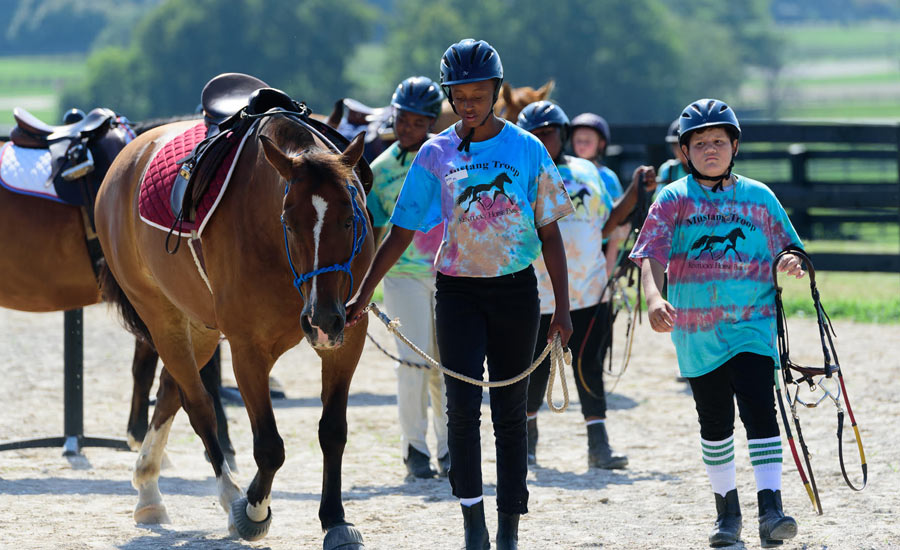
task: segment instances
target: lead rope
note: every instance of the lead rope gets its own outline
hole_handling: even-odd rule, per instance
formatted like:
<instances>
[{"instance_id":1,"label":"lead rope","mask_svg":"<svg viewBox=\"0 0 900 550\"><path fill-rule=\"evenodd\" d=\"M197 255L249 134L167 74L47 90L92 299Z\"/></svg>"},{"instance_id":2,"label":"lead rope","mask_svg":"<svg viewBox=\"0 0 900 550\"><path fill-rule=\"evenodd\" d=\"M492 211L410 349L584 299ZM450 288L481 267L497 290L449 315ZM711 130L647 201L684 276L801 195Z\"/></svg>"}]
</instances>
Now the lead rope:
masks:
<instances>
[{"instance_id":1,"label":"lead rope","mask_svg":"<svg viewBox=\"0 0 900 550\"><path fill-rule=\"evenodd\" d=\"M399 319L390 319L373 301L362 311L374 313L378 319L384 323L387 329L426 361L429 366L438 370L448 376L476 386L491 388L508 386L516 383L528 377L550 353L551 359L549 380L547 390L547 402L551 412L562 413L567 409L569 402L569 397L563 363L571 365L572 361L571 352L568 348L563 348L558 333L552 343L548 343L540 355L529 368L513 378L499 381L485 381L466 376L444 367L413 343L399 330L400 324ZM563 402L561 406L556 406L553 401L552 396L554 381L558 373L563 391Z\"/></svg>"}]
</instances>

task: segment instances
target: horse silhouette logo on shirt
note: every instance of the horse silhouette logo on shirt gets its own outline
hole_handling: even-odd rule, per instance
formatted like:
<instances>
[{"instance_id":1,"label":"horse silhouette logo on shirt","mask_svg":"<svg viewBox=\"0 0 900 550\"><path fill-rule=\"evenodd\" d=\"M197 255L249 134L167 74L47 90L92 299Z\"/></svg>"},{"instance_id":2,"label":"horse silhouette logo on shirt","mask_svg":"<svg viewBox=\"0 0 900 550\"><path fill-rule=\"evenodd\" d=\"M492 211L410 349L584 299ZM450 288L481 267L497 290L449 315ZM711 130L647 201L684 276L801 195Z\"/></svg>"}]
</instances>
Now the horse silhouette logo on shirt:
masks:
<instances>
[{"instance_id":1,"label":"horse silhouette logo on shirt","mask_svg":"<svg viewBox=\"0 0 900 550\"><path fill-rule=\"evenodd\" d=\"M590 198L591 194L588 188L584 187L576 193L570 196L573 206L575 210L580 206L587 209L585 202L586 198Z\"/></svg>"},{"instance_id":2,"label":"horse silhouette logo on shirt","mask_svg":"<svg viewBox=\"0 0 900 550\"><path fill-rule=\"evenodd\" d=\"M724 256L728 250L733 250L739 261L744 261L736 248L736 243L737 239L744 239L745 236L741 228L734 228L727 235L723 237L712 235L706 235L696 240L691 246L691 250L701 249L695 259L699 259L707 251L713 260L718 260Z\"/></svg>"},{"instance_id":3,"label":"horse silhouette logo on shirt","mask_svg":"<svg viewBox=\"0 0 900 550\"><path fill-rule=\"evenodd\" d=\"M484 209L491 209L498 196L501 195L505 196L510 203L514 203L510 196L505 193L505 184L513 182L506 172L501 172L490 184L479 184L467 188L456 198L456 204L460 206L467 201L469 201L465 208L465 212L468 213L471 207L476 201L480 203ZM490 198L490 204L485 205L482 199L482 193L488 194L493 190L493 194Z\"/></svg>"}]
</instances>

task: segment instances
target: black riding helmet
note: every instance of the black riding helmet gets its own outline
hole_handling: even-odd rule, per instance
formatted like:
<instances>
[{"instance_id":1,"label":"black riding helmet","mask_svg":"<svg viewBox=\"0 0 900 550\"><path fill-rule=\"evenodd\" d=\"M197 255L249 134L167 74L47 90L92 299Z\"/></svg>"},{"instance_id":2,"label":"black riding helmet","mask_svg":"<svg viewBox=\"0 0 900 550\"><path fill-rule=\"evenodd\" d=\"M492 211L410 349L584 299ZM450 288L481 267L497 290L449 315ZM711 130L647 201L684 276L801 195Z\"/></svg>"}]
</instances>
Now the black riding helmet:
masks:
<instances>
[{"instance_id":1,"label":"black riding helmet","mask_svg":"<svg viewBox=\"0 0 900 550\"><path fill-rule=\"evenodd\" d=\"M611 141L611 134L609 125L603 117L594 113L587 112L577 115L572 121L571 126L572 130L581 127L590 128L594 130L609 144Z\"/></svg>"},{"instance_id":2,"label":"black riding helmet","mask_svg":"<svg viewBox=\"0 0 900 550\"><path fill-rule=\"evenodd\" d=\"M424 76L415 76L406 79L399 84L392 97L391 104L395 109L429 117L435 119L440 115L443 101L443 95L438 85L430 79ZM397 156L400 165L404 167L409 152L418 148L425 140L409 149L400 146ZM393 121L396 122L396 115Z\"/></svg>"},{"instance_id":3,"label":"black riding helmet","mask_svg":"<svg viewBox=\"0 0 900 550\"><path fill-rule=\"evenodd\" d=\"M705 98L693 102L684 108L679 119L679 145L689 146L690 135L695 131L706 128L719 127L724 127L732 140L740 140L741 132L738 120L733 110L725 103L718 99ZM700 178L717 182L713 188L714 191L722 189L722 183L730 177L737 152L733 150L731 163L725 173L720 176L708 176L700 173L693 165L688 155L688 166L695 179Z\"/></svg>"},{"instance_id":4,"label":"black riding helmet","mask_svg":"<svg viewBox=\"0 0 900 550\"><path fill-rule=\"evenodd\" d=\"M391 99L391 105L398 109L425 116L436 118L440 115L443 96L439 85L427 77L423 76L416 76L405 79L398 85Z\"/></svg>"},{"instance_id":5,"label":"black riding helmet","mask_svg":"<svg viewBox=\"0 0 900 550\"><path fill-rule=\"evenodd\" d=\"M670 125L667 131L665 142L669 144L675 144L679 143L680 119L675 119Z\"/></svg>"},{"instance_id":6,"label":"black riding helmet","mask_svg":"<svg viewBox=\"0 0 900 550\"><path fill-rule=\"evenodd\" d=\"M530 132L538 128L549 126L555 126L559 128L561 141L564 146L568 137L570 121L566 114L560 106L547 100L543 100L531 103L524 108L518 116L517 125L523 129Z\"/></svg>"},{"instance_id":7,"label":"black riding helmet","mask_svg":"<svg viewBox=\"0 0 900 550\"><path fill-rule=\"evenodd\" d=\"M495 49L485 41L468 38L450 46L442 56L440 67L441 86L456 114L456 110L450 90L450 86L495 79L495 84L492 102L492 109L499 96L500 89L503 79L503 68L499 55ZM459 145L458 150L468 150L469 144L474 133L474 127ZM492 111L479 126L489 120Z\"/></svg>"}]
</instances>

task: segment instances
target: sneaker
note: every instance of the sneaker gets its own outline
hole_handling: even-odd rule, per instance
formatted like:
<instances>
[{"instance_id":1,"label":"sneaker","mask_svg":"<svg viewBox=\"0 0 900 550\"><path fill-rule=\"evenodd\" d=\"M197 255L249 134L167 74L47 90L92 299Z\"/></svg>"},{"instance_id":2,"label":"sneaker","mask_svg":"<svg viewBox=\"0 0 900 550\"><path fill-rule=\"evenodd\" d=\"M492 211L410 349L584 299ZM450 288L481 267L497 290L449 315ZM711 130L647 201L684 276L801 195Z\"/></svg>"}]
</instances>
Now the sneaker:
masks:
<instances>
[{"instance_id":1,"label":"sneaker","mask_svg":"<svg viewBox=\"0 0 900 550\"><path fill-rule=\"evenodd\" d=\"M408 457L404 459L404 463L410 476L417 478L421 478L425 479L434 477L437 473L431 466L429 457L414 448L411 444L408 448Z\"/></svg>"},{"instance_id":2,"label":"sneaker","mask_svg":"<svg viewBox=\"0 0 900 550\"><path fill-rule=\"evenodd\" d=\"M442 456L438 458L438 475L445 478L449 476L449 472L451 465L449 452Z\"/></svg>"}]
</instances>

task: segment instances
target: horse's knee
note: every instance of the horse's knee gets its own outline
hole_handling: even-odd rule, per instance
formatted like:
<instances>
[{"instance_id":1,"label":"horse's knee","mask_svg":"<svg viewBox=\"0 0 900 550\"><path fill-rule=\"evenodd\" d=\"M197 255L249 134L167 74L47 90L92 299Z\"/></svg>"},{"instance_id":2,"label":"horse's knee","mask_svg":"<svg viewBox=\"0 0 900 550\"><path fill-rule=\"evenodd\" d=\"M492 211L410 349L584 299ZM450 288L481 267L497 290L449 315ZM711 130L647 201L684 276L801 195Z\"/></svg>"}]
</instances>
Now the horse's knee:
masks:
<instances>
[{"instance_id":1,"label":"horse's knee","mask_svg":"<svg viewBox=\"0 0 900 550\"><path fill-rule=\"evenodd\" d=\"M285 458L284 446L282 438L277 433L267 436L261 436L254 439L254 458L259 469L265 471L273 472L277 470L283 465Z\"/></svg>"}]
</instances>

